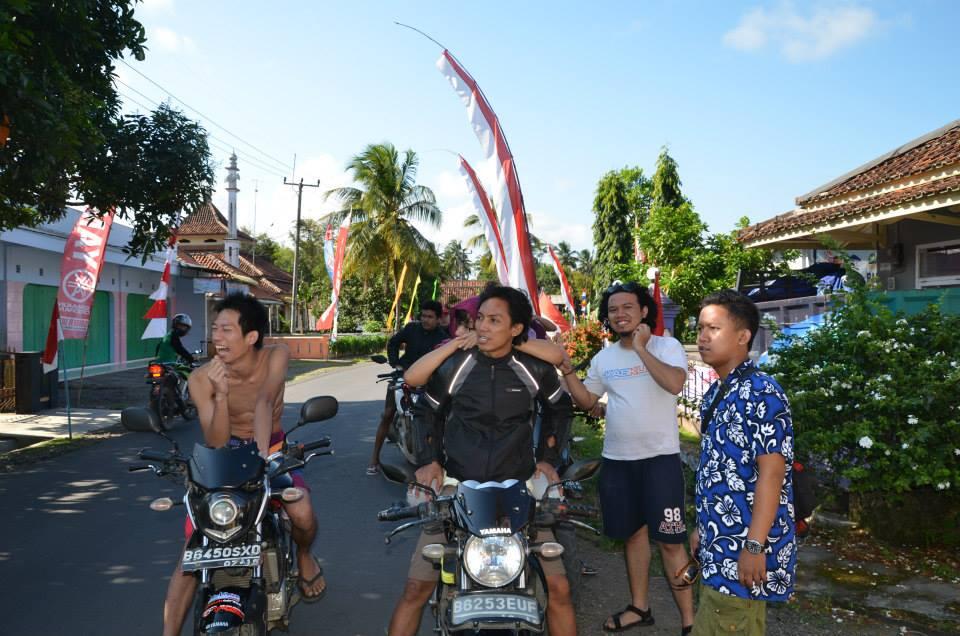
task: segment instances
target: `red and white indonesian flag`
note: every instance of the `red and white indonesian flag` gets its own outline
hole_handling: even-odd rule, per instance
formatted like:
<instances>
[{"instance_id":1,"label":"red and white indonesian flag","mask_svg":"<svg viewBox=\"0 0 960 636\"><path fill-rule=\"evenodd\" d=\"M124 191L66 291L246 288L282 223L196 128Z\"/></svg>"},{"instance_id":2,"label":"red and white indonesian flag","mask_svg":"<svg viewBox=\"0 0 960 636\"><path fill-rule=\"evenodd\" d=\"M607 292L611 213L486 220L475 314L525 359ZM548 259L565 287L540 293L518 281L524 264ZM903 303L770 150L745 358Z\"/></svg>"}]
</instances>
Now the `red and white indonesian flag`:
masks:
<instances>
[{"instance_id":1,"label":"red and white indonesian flag","mask_svg":"<svg viewBox=\"0 0 960 636\"><path fill-rule=\"evenodd\" d=\"M565 333L571 329L570 325L553 303L549 295L541 291L538 301L541 314L540 315L554 322L561 333Z\"/></svg>"},{"instance_id":2,"label":"red and white indonesian flag","mask_svg":"<svg viewBox=\"0 0 960 636\"><path fill-rule=\"evenodd\" d=\"M140 340L165 337L167 329L167 319L168 315L167 300L170 282L171 266L176 254L176 235L172 234L168 242L166 253L165 265L159 286L150 297L154 302L143 318L150 320Z\"/></svg>"},{"instance_id":3,"label":"red and white indonesian flag","mask_svg":"<svg viewBox=\"0 0 960 636\"><path fill-rule=\"evenodd\" d=\"M551 259L551 263L556 274L560 282L560 291L566 306L573 316L576 315L572 292L566 276L552 246L548 246L548 252Z\"/></svg>"},{"instance_id":4,"label":"red and white indonesian flag","mask_svg":"<svg viewBox=\"0 0 960 636\"><path fill-rule=\"evenodd\" d=\"M492 206L490 199L473 169L463 157L459 155L460 163L460 170L465 180L472 197L472 201L478 217L481 223L491 254L496 266L499 280L502 285L510 285L510 280L508 274L509 269L504 252L504 247L496 214Z\"/></svg>"},{"instance_id":5,"label":"red and white indonesian flag","mask_svg":"<svg viewBox=\"0 0 960 636\"><path fill-rule=\"evenodd\" d=\"M113 209L99 218L94 208L87 208L79 217L65 244L64 253L61 263L61 278L44 353L42 357L44 373L56 369L58 364L58 342L64 339L86 339L92 307L114 214Z\"/></svg>"},{"instance_id":6,"label":"red and white indonesian flag","mask_svg":"<svg viewBox=\"0 0 960 636\"><path fill-rule=\"evenodd\" d=\"M473 78L448 51L444 50L437 62L438 69L448 80L467 108L468 117L484 151L486 160L493 161L497 176L497 186L494 190L494 205L500 216L500 227L510 285L525 291L538 314L536 268L531 248L523 199L513 157L498 119L486 98Z\"/></svg>"},{"instance_id":7,"label":"red and white indonesian flag","mask_svg":"<svg viewBox=\"0 0 960 636\"><path fill-rule=\"evenodd\" d=\"M348 214L342 222L337 235L336 250L333 267L332 294L332 301L330 305L323 313L317 323L317 330L333 329L340 295L347 242L349 232L350 218Z\"/></svg>"}]
</instances>

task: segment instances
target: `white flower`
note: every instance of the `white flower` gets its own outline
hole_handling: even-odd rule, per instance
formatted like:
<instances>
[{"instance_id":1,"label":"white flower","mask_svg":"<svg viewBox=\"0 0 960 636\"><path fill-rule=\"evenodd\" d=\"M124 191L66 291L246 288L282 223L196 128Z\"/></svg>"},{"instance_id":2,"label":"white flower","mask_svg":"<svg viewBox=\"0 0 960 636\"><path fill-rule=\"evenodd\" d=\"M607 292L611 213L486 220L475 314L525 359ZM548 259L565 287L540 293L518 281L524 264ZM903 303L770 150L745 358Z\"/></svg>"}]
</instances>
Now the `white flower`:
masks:
<instances>
[{"instance_id":1,"label":"white flower","mask_svg":"<svg viewBox=\"0 0 960 636\"><path fill-rule=\"evenodd\" d=\"M868 449L873 446L873 440L868 436L860 437L859 444L862 448Z\"/></svg>"},{"instance_id":2,"label":"white flower","mask_svg":"<svg viewBox=\"0 0 960 636\"><path fill-rule=\"evenodd\" d=\"M914 415L909 415L908 414L907 423L911 425L915 425L918 424L918 418Z\"/></svg>"},{"instance_id":3,"label":"white flower","mask_svg":"<svg viewBox=\"0 0 960 636\"><path fill-rule=\"evenodd\" d=\"M955 360L953 361L951 361L950 365L952 368L956 368L959 366L957 361Z\"/></svg>"},{"instance_id":4,"label":"white flower","mask_svg":"<svg viewBox=\"0 0 960 636\"><path fill-rule=\"evenodd\" d=\"M889 449L884 452L885 456L889 456L891 455L891 451Z\"/></svg>"},{"instance_id":5,"label":"white flower","mask_svg":"<svg viewBox=\"0 0 960 636\"><path fill-rule=\"evenodd\" d=\"M839 412L840 411L842 411L843 407L842 405L838 404L835 406L835 410Z\"/></svg>"},{"instance_id":6,"label":"white flower","mask_svg":"<svg viewBox=\"0 0 960 636\"><path fill-rule=\"evenodd\" d=\"M936 485L938 490L945 490L950 488L950 482L941 482Z\"/></svg>"},{"instance_id":7,"label":"white flower","mask_svg":"<svg viewBox=\"0 0 960 636\"><path fill-rule=\"evenodd\" d=\"M909 449L910 445L907 443L903 443L901 447L904 451L905 450Z\"/></svg>"},{"instance_id":8,"label":"white flower","mask_svg":"<svg viewBox=\"0 0 960 636\"><path fill-rule=\"evenodd\" d=\"M857 333L857 337L870 337L871 335L872 334L868 331L866 330L862 330Z\"/></svg>"},{"instance_id":9,"label":"white flower","mask_svg":"<svg viewBox=\"0 0 960 636\"><path fill-rule=\"evenodd\" d=\"M907 325L908 323L909 322L905 319L901 318L896 321L896 324L901 325Z\"/></svg>"},{"instance_id":10,"label":"white flower","mask_svg":"<svg viewBox=\"0 0 960 636\"><path fill-rule=\"evenodd\" d=\"M957 456L960 456L960 448L955 448L954 450L954 454Z\"/></svg>"}]
</instances>

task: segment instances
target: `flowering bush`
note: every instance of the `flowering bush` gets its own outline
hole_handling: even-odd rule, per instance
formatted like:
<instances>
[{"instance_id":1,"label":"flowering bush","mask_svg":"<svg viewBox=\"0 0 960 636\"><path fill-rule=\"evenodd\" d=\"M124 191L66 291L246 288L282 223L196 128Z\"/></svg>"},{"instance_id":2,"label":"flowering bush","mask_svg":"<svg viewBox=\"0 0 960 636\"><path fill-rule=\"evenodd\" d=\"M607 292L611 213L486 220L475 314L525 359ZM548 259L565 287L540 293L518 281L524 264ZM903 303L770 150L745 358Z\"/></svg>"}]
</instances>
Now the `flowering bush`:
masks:
<instances>
[{"instance_id":1,"label":"flowering bush","mask_svg":"<svg viewBox=\"0 0 960 636\"><path fill-rule=\"evenodd\" d=\"M583 318L576 326L564 334L562 338L562 343L575 366L589 360L603 348L604 332L600 322Z\"/></svg>"},{"instance_id":2,"label":"flowering bush","mask_svg":"<svg viewBox=\"0 0 960 636\"><path fill-rule=\"evenodd\" d=\"M822 327L802 336L791 337L788 346L777 351L770 371L781 383L790 398L798 455L812 464L826 467L825 476L852 493L902 493L922 487L954 497L960 483L960 317L942 314L938 305L931 305L913 317L893 313L879 301L883 297L862 288L847 294L827 317Z\"/></svg>"}]
</instances>

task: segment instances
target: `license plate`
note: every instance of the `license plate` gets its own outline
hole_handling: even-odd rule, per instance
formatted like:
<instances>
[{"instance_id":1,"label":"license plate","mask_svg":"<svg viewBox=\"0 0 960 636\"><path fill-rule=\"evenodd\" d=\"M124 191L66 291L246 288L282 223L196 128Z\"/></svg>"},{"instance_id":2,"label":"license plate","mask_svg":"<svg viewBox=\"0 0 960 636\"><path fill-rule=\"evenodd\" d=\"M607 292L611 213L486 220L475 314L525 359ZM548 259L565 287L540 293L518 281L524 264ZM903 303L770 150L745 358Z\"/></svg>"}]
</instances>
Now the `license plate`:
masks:
<instances>
[{"instance_id":1,"label":"license plate","mask_svg":"<svg viewBox=\"0 0 960 636\"><path fill-rule=\"evenodd\" d=\"M203 547L185 550L182 559L182 571L189 572L204 569L212 569L234 567L254 567L259 565L261 556L261 547L259 543L245 545L214 547Z\"/></svg>"},{"instance_id":2,"label":"license plate","mask_svg":"<svg viewBox=\"0 0 960 636\"><path fill-rule=\"evenodd\" d=\"M541 612L536 599L517 595L497 594L481 594L455 597L452 602L451 613L451 623L460 624L468 621L485 620L500 620L504 619L525 621L530 624L537 625L541 623Z\"/></svg>"}]
</instances>

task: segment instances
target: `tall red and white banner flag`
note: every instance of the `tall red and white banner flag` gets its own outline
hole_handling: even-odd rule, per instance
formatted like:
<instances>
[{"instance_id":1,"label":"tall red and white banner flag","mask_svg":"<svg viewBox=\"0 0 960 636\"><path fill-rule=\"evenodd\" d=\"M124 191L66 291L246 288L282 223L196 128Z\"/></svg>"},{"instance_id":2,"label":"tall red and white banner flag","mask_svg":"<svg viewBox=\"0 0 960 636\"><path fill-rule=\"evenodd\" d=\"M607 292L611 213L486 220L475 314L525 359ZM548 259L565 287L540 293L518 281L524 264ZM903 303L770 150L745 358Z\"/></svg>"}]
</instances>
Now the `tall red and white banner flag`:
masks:
<instances>
[{"instance_id":1,"label":"tall red and white banner flag","mask_svg":"<svg viewBox=\"0 0 960 636\"><path fill-rule=\"evenodd\" d=\"M537 314L539 310L537 299L536 265L533 257L522 195L513 157L498 119L486 98L473 78L448 51L444 50L437 62L438 69L448 80L467 108L468 117L484 151L486 160L494 162L497 176L497 186L494 191L494 205L500 217L500 226L510 285L526 291Z\"/></svg>"},{"instance_id":2,"label":"tall red and white banner flag","mask_svg":"<svg viewBox=\"0 0 960 636\"><path fill-rule=\"evenodd\" d=\"M541 291L538 301L541 316L547 318L555 323L561 333L565 333L571 329L571 326L553 303L550 297L546 293Z\"/></svg>"},{"instance_id":3,"label":"tall red and white banner flag","mask_svg":"<svg viewBox=\"0 0 960 636\"><path fill-rule=\"evenodd\" d=\"M113 209L99 218L93 208L87 208L79 217L71 233L66 240L61 266L61 278L57 296L56 306L51 318L51 325L48 333L54 333L55 323L59 339L86 339L92 307L114 214ZM42 357L45 369L54 368L57 363L57 349L55 345L51 352L49 346Z\"/></svg>"},{"instance_id":4,"label":"tall red and white banner flag","mask_svg":"<svg viewBox=\"0 0 960 636\"><path fill-rule=\"evenodd\" d=\"M170 282L171 266L176 254L176 234L172 234L168 242L165 265L158 288L149 297L155 301L143 318L151 320L140 339L144 340L154 338L161 338L165 336L167 331L167 319L168 315L167 300Z\"/></svg>"},{"instance_id":5,"label":"tall red and white banner flag","mask_svg":"<svg viewBox=\"0 0 960 636\"><path fill-rule=\"evenodd\" d=\"M332 302L317 321L317 330L330 329L335 331L336 315L338 311L338 304L341 288L348 234L349 234L350 217L348 214L342 222L338 232L336 243L336 249L333 267L332 294Z\"/></svg>"},{"instance_id":6,"label":"tall red and white banner flag","mask_svg":"<svg viewBox=\"0 0 960 636\"><path fill-rule=\"evenodd\" d=\"M508 273L509 269L504 252L504 248L496 214L491 204L490 199L473 169L463 157L459 156L461 173L464 177L472 197L475 210L483 228L488 245L497 270L499 280L502 285L509 285L510 281Z\"/></svg>"}]
</instances>

